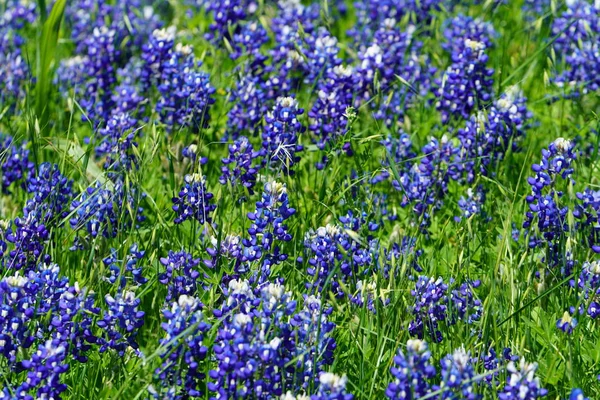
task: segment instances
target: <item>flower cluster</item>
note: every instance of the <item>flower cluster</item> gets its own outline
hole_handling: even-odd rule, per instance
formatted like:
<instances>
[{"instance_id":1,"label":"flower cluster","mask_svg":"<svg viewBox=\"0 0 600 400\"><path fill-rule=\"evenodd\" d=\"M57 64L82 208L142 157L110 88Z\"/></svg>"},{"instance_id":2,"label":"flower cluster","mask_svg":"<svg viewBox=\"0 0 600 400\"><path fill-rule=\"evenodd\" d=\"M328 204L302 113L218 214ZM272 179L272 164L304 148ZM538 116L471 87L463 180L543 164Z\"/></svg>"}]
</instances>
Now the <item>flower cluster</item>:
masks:
<instances>
[{"instance_id":1,"label":"flower cluster","mask_svg":"<svg viewBox=\"0 0 600 400\"><path fill-rule=\"evenodd\" d=\"M75 200L71 204L70 210L72 217L69 222L73 229L79 232L86 231L91 238L101 236L107 238L113 238L122 230L124 230L138 222L142 222L145 218L143 214L143 208L139 205L141 198L134 191L127 188L121 180L117 180L113 185L107 182L106 187L99 182L89 187ZM78 236L75 241L75 248L81 248L84 237Z\"/></svg>"},{"instance_id":2,"label":"flower cluster","mask_svg":"<svg viewBox=\"0 0 600 400\"><path fill-rule=\"evenodd\" d=\"M427 343L417 339L410 339L406 345L406 354L400 350L393 360L394 364L391 368L391 372L393 379L389 384L386 390L386 397L392 400L400 400L423 397L431 392L431 385L430 380L436 376L436 369L431 363L431 353L428 348Z\"/></svg>"},{"instance_id":3,"label":"flower cluster","mask_svg":"<svg viewBox=\"0 0 600 400\"><path fill-rule=\"evenodd\" d=\"M160 259L160 263L165 267L165 272L158 275L158 281L162 284L167 286L167 291L166 302L174 301L184 295L195 296L201 281L199 280L200 274L198 267L200 260L193 258L190 254L183 251L177 252L169 251L168 256Z\"/></svg>"},{"instance_id":4,"label":"flower cluster","mask_svg":"<svg viewBox=\"0 0 600 400\"><path fill-rule=\"evenodd\" d=\"M254 160L262 156L262 151L255 151L252 145L246 137L241 137L232 144L228 146L229 156L222 159L223 166L221 168L222 174L219 179L219 182L224 185L229 182L233 187L240 186L248 189L249 194L253 194L253 188L256 182L260 166L255 164Z\"/></svg>"},{"instance_id":5,"label":"flower cluster","mask_svg":"<svg viewBox=\"0 0 600 400\"><path fill-rule=\"evenodd\" d=\"M176 214L175 223L179 224L189 219L193 219L199 222L200 224L211 223L212 219L211 213L216 209L216 205L210 203L214 195L206 190L205 178L199 174L196 173L191 175L186 175L184 179L185 182L177 197L172 198L173 205L172 208Z\"/></svg>"},{"instance_id":6,"label":"flower cluster","mask_svg":"<svg viewBox=\"0 0 600 400\"><path fill-rule=\"evenodd\" d=\"M234 280L229 283L226 302L216 315L223 318L222 325L218 330L214 349L217 366L210 371L208 389L218 397L228 398L252 393L261 398L279 397L289 390L296 392L305 389L315 381L324 366L332 362L332 351L336 343L329 337L334 326L325 319L329 312L322 308L320 301L312 297L306 298L304 308L301 312L296 313L296 303L282 285L275 283L268 283L251 291L247 282ZM335 387L324 387L323 397Z\"/></svg>"},{"instance_id":7,"label":"flower cluster","mask_svg":"<svg viewBox=\"0 0 600 400\"><path fill-rule=\"evenodd\" d=\"M438 87L436 91L437 98L436 107L441 113L443 123L448 123L453 116L468 119L473 109L482 108L491 98L493 81L491 77L495 71L486 67L488 57L485 52L487 48L486 43L465 38L461 44L452 50L452 63L446 71L442 79L436 81Z\"/></svg>"},{"instance_id":8,"label":"flower cluster","mask_svg":"<svg viewBox=\"0 0 600 400\"><path fill-rule=\"evenodd\" d=\"M262 134L262 145L265 152L266 152L263 164L277 171L279 170L288 174L293 174L292 168L301 160L297 153L301 152L304 148L299 142L299 136L305 129L297 118L305 111L298 107L297 101L291 97L281 97L277 99L276 104L271 112L265 117L267 124Z\"/></svg>"},{"instance_id":9,"label":"flower cluster","mask_svg":"<svg viewBox=\"0 0 600 400\"><path fill-rule=\"evenodd\" d=\"M531 400L540 398L545 396L549 392L545 389L540 387L540 381L535 375L537 368L537 363L528 364L522 357L518 368L515 363L511 361L508 365L507 369L510 375L507 377L507 381L502 391L498 393L499 399L504 400Z\"/></svg>"},{"instance_id":10,"label":"flower cluster","mask_svg":"<svg viewBox=\"0 0 600 400\"><path fill-rule=\"evenodd\" d=\"M98 327L104 331L104 334L97 339L100 346L99 352L103 352L109 349L113 349L122 357L129 346L137 350L139 346L135 340L140 328L144 323L144 311L139 310L141 299L137 298L133 292L129 291L124 292L120 292L114 297L109 294L105 295L105 301L107 305L107 309L104 313L101 320L97 322Z\"/></svg>"},{"instance_id":11,"label":"flower cluster","mask_svg":"<svg viewBox=\"0 0 600 400\"><path fill-rule=\"evenodd\" d=\"M448 294L448 285L440 278L436 279L420 276L415 285L415 289L411 290L411 294L416 300L410 310L414 317L409 326L409 333L423 339L426 331L436 342L441 342L443 338L439 323L444 323L448 326L455 324L459 320L471 324L481 319L482 306L481 302L475 298L472 289L480 285L480 281L468 282L464 283L457 289Z\"/></svg>"},{"instance_id":12,"label":"flower cluster","mask_svg":"<svg viewBox=\"0 0 600 400\"><path fill-rule=\"evenodd\" d=\"M200 301L195 297L182 294L168 307L163 310L164 321L161 325L165 335L160 341L162 365L155 371L154 375L158 385L149 387L148 390L154 399L169 398L186 398L190 396L197 397L201 396L205 381L204 366L202 362L207 356L208 348L204 343L204 339L210 327L202 314Z\"/></svg>"},{"instance_id":13,"label":"flower cluster","mask_svg":"<svg viewBox=\"0 0 600 400\"><path fill-rule=\"evenodd\" d=\"M123 260L118 260L118 252L114 248L110 250L110 255L106 257L102 260L104 265L108 268L109 275L106 279L113 285L118 282L117 286L122 289L126 286L129 280L134 285L141 286L149 280L142 275L143 268L139 263L145 256L145 251L140 251L137 244L133 244L128 250L127 254Z\"/></svg>"},{"instance_id":14,"label":"flower cluster","mask_svg":"<svg viewBox=\"0 0 600 400\"><path fill-rule=\"evenodd\" d=\"M591 3L581 0L567 1L567 8L562 15L554 20L552 27L552 34L558 37L553 45L555 53L559 58L556 62L565 67L553 78L557 85L565 90L573 89L578 90L583 94L596 92L600 86L600 80L595 72L600 65L598 41L600 33L600 6L596 3Z\"/></svg>"},{"instance_id":15,"label":"flower cluster","mask_svg":"<svg viewBox=\"0 0 600 400\"><path fill-rule=\"evenodd\" d=\"M562 250L558 248L559 243L569 229L567 218L568 206L562 204L563 193L559 185L561 181L570 182L570 177L573 172L572 164L576 157L574 150L574 143L559 137L549 145L548 149L543 150L541 164L533 164L532 169L536 175L528 178L528 182L533 192L526 199L529 206L523 228L530 230L529 246L532 248L547 245L547 261L550 267L562 265ZM564 274L569 275L569 271L565 269Z\"/></svg>"},{"instance_id":16,"label":"flower cluster","mask_svg":"<svg viewBox=\"0 0 600 400\"><path fill-rule=\"evenodd\" d=\"M24 185L24 179L34 171L34 164L29 157L29 150L26 149L25 144L19 144L15 143L14 139L8 136L4 137L0 136L0 161L1 165L0 169L2 173L1 181L2 185L2 192L6 194L10 193L9 189L15 182Z\"/></svg>"}]
</instances>

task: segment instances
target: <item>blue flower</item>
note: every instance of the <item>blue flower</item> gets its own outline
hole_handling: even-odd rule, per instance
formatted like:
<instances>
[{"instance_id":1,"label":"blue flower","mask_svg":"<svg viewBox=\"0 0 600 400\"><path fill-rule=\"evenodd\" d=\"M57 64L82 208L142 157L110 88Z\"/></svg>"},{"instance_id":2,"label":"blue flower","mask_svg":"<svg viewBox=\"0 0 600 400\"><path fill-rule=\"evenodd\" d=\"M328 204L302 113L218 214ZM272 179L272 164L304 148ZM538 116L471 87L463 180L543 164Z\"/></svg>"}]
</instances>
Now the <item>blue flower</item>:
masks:
<instances>
[{"instance_id":1,"label":"blue flower","mask_svg":"<svg viewBox=\"0 0 600 400\"><path fill-rule=\"evenodd\" d=\"M211 201L214 196L206 189L205 178L198 174L191 174L184 177L185 183L177 196L172 199L173 204L172 208L176 214L175 223L179 224L189 219L194 219L201 224L212 222L212 218L211 213L216 209L216 205L212 204Z\"/></svg>"}]
</instances>

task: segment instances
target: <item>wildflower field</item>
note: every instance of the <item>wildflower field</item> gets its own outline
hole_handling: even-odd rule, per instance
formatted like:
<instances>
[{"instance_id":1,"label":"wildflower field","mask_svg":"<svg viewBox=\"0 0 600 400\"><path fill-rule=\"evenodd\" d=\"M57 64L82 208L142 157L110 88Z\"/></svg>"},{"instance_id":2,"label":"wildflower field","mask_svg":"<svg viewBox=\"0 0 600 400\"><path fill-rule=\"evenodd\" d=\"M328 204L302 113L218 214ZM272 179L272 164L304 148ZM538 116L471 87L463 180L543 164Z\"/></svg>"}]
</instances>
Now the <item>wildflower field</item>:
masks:
<instances>
[{"instance_id":1,"label":"wildflower field","mask_svg":"<svg viewBox=\"0 0 600 400\"><path fill-rule=\"evenodd\" d=\"M0 399L280 399L284 400L417 399L600 399L600 97L600 3L586 0L312 0L0 0Z\"/></svg>"}]
</instances>

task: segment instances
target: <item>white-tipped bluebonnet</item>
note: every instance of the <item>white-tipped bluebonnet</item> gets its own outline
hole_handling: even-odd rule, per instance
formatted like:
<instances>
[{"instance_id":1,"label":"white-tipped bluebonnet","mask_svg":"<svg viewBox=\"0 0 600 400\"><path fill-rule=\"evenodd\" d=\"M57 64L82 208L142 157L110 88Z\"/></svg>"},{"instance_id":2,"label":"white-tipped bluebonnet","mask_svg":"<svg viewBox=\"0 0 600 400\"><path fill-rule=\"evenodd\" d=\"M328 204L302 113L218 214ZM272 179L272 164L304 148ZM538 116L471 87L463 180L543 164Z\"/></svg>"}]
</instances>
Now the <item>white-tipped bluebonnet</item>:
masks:
<instances>
[{"instance_id":1,"label":"white-tipped bluebonnet","mask_svg":"<svg viewBox=\"0 0 600 400\"><path fill-rule=\"evenodd\" d=\"M85 86L85 91L82 95L81 100L81 104L86 113L83 117L91 122L96 126L108 119L114 106L112 99L112 90L117 80L116 71L117 63L121 55L116 36L116 31L105 26L93 29L92 35L86 38L84 42L87 49L85 56L82 60L84 70L86 74Z\"/></svg>"},{"instance_id":2,"label":"white-tipped bluebonnet","mask_svg":"<svg viewBox=\"0 0 600 400\"><path fill-rule=\"evenodd\" d=\"M282 251L281 246L292 239L292 235L288 231L286 220L296 213L295 209L290 206L286 185L275 181L265 183L261 201L256 202L256 208L254 212L249 212L247 216L251 223L248 229L248 238L243 239L243 244L246 249L242 255L242 261L253 261L262 259L261 270L258 277L261 281L269 276L271 266L276 265L287 259L288 255Z\"/></svg>"},{"instance_id":3,"label":"white-tipped bluebonnet","mask_svg":"<svg viewBox=\"0 0 600 400\"><path fill-rule=\"evenodd\" d=\"M446 26L444 33L445 42L442 44L442 48L450 53L461 50L465 43L465 39L469 39L475 41L483 43L487 49L493 47L492 39L495 35L494 29L491 23L486 22L479 18L475 18L460 14L460 15L450 19L445 22Z\"/></svg>"},{"instance_id":4,"label":"white-tipped bluebonnet","mask_svg":"<svg viewBox=\"0 0 600 400\"><path fill-rule=\"evenodd\" d=\"M431 353L428 348L427 343L418 339L409 339L406 345L406 353L399 349L397 354L393 360L393 365L390 370L393 378L387 387L385 394L387 398L394 400L407 400L420 398L430 393L432 389L431 379L436 376L436 369L431 363Z\"/></svg>"},{"instance_id":5,"label":"white-tipped bluebonnet","mask_svg":"<svg viewBox=\"0 0 600 400\"><path fill-rule=\"evenodd\" d=\"M533 192L526 199L529 206L523 228L530 231L529 247L533 248L547 244L546 262L551 268L563 264L562 250L558 248L559 242L569 230L567 218L568 207L561 200L564 196L560 186L562 181L563 185L571 181L571 176L573 172L572 164L576 157L574 150L574 143L562 138L558 138L549 145L548 149L542 150L542 158L540 164L533 164L532 169L536 175L528 178L528 182ZM563 272L566 276L570 274L570 268L566 268Z\"/></svg>"},{"instance_id":6,"label":"white-tipped bluebonnet","mask_svg":"<svg viewBox=\"0 0 600 400\"><path fill-rule=\"evenodd\" d=\"M296 313L296 303L282 285L277 283L266 283L252 291L247 282L234 280L229 283L228 297L221 310L216 310L215 316L223 317L222 326L218 331L214 347L216 366L210 371L208 388L213 394L212 398L248 397L267 398L277 397L289 390L296 392L304 390L315 381L323 366L331 363L331 349L335 344L330 337L333 325L327 322L328 311L323 310L320 302L313 298L306 298L304 311Z\"/></svg>"},{"instance_id":7,"label":"white-tipped bluebonnet","mask_svg":"<svg viewBox=\"0 0 600 400\"><path fill-rule=\"evenodd\" d=\"M565 311L565 312L562 317L557 320L556 325L557 328L568 334L571 334L578 323L576 318L572 317L568 311Z\"/></svg>"},{"instance_id":8,"label":"white-tipped bluebonnet","mask_svg":"<svg viewBox=\"0 0 600 400\"><path fill-rule=\"evenodd\" d=\"M67 349L67 343L57 339L51 339L39 345L36 351L32 354L31 358L22 362L23 369L28 370L26 379L15 391L19 398L33 398L32 394L37 398L60 398L60 394L67 389L67 385L60 382L60 376L66 373L70 369L66 359L68 354Z\"/></svg>"},{"instance_id":9,"label":"white-tipped bluebonnet","mask_svg":"<svg viewBox=\"0 0 600 400\"><path fill-rule=\"evenodd\" d=\"M485 190L482 185L478 185L475 190L468 188L466 192L466 197L462 195L458 202L458 205L461 210L461 217L455 217L455 220L459 221L463 218L468 219L473 216L481 214L482 210L482 207L485 202L486 196Z\"/></svg>"},{"instance_id":10,"label":"white-tipped bluebonnet","mask_svg":"<svg viewBox=\"0 0 600 400\"><path fill-rule=\"evenodd\" d=\"M554 20L552 26L552 35L558 37L553 44L554 52L558 58L557 62L565 69L559 70L553 81L565 91L576 90L584 94L596 92L600 86L600 78L594 73L600 66L598 39L600 32L600 5L583 0L575 0L566 2L567 7L563 14Z\"/></svg>"},{"instance_id":11,"label":"white-tipped bluebonnet","mask_svg":"<svg viewBox=\"0 0 600 400\"><path fill-rule=\"evenodd\" d=\"M171 58L171 54L175 44L175 37L176 31L174 26L155 30L149 36L147 41L142 47L141 59L143 60L140 79L144 90L148 90L152 86L157 85L161 77L167 61Z\"/></svg>"},{"instance_id":12,"label":"white-tipped bluebonnet","mask_svg":"<svg viewBox=\"0 0 600 400\"><path fill-rule=\"evenodd\" d=\"M581 389L577 388L574 388L571 392L568 400L589 400L589 398L585 397L584 393Z\"/></svg>"},{"instance_id":13,"label":"white-tipped bluebonnet","mask_svg":"<svg viewBox=\"0 0 600 400\"><path fill-rule=\"evenodd\" d=\"M104 258L102 261L106 268L108 268L108 275L107 280L112 284L122 289L126 286L128 282L133 286L142 285L148 281L142 274L144 268L140 265L140 261L145 257L145 251L140 251L137 244L133 244L129 248L124 258L120 260L118 255L118 251L114 248L110 250L110 255Z\"/></svg>"},{"instance_id":14,"label":"white-tipped bluebonnet","mask_svg":"<svg viewBox=\"0 0 600 400\"><path fill-rule=\"evenodd\" d=\"M201 284L199 266L200 260L192 257L192 255L184 251L177 252L169 251L167 257L160 258L160 262L165 268L165 272L158 275L158 281L162 284L167 286L167 293L166 302L176 301L182 295L195 296Z\"/></svg>"},{"instance_id":15,"label":"white-tipped bluebonnet","mask_svg":"<svg viewBox=\"0 0 600 400\"><path fill-rule=\"evenodd\" d=\"M230 183L234 188L240 186L248 189L249 194L253 194L253 188L256 182L258 173L261 165L254 161L262 155L260 151L255 151L252 145L247 138L242 136L232 144L228 145L228 149L229 153L228 157L222 159L223 166L221 168L222 174L219 179L219 182L224 185Z\"/></svg>"},{"instance_id":16,"label":"white-tipped bluebonnet","mask_svg":"<svg viewBox=\"0 0 600 400\"><path fill-rule=\"evenodd\" d=\"M72 216L69 222L71 226L78 234L74 248L79 248L83 245L83 241L100 236L107 238L113 238L121 231L144 221L143 208L139 205L144 195L137 195L135 190L127 187L119 178L115 183L103 185L99 182L89 187L77 198L71 204L70 208Z\"/></svg>"},{"instance_id":17,"label":"white-tipped bluebonnet","mask_svg":"<svg viewBox=\"0 0 600 400\"><path fill-rule=\"evenodd\" d=\"M317 99L308 113L309 121L309 129L316 137L313 139L320 149L324 149L328 144L333 143L339 138L344 136L347 133L348 123L347 109L353 105L355 79L353 75L353 69L349 66L340 65L326 71L323 79L319 81Z\"/></svg>"},{"instance_id":18,"label":"white-tipped bluebonnet","mask_svg":"<svg viewBox=\"0 0 600 400\"><path fill-rule=\"evenodd\" d=\"M138 146L136 138L139 134L139 130L136 120L126 113L119 113L111 116L107 122L105 127L99 130L100 138L100 142L96 149L96 153L97 157L105 159L104 164L104 169L109 171L109 175L119 174L138 167L138 158L133 148Z\"/></svg>"},{"instance_id":19,"label":"white-tipped bluebonnet","mask_svg":"<svg viewBox=\"0 0 600 400\"><path fill-rule=\"evenodd\" d=\"M436 81L437 87L435 91L437 96L436 107L441 113L442 123L448 123L452 117L468 119L472 111L477 108L481 108L490 101L492 93L493 76L494 70L487 68L488 57L486 53L486 43L466 38L461 46L457 46L452 55L452 63L445 72L442 78Z\"/></svg>"},{"instance_id":20,"label":"white-tipped bluebonnet","mask_svg":"<svg viewBox=\"0 0 600 400\"><path fill-rule=\"evenodd\" d=\"M525 99L518 87L511 87L485 111L479 111L476 115L472 115L467 121L465 127L458 130L457 135L461 143L460 155L465 177L471 183L479 173L488 176L492 176L498 164L509 150L518 151L520 143L524 137L528 121L531 116L525 105Z\"/></svg>"},{"instance_id":21,"label":"white-tipped bluebonnet","mask_svg":"<svg viewBox=\"0 0 600 400\"><path fill-rule=\"evenodd\" d=\"M107 307L97 324L104 332L98 339L101 353L110 349L115 351L122 357L126 350L129 346L137 350L139 346L135 340L140 328L144 323L144 311L138 310L141 300L135 296L135 293L131 291L118 292L114 297L108 293L105 297Z\"/></svg>"},{"instance_id":22,"label":"white-tipped bluebonnet","mask_svg":"<svg viewBox=\"0 0 600 400\"><path fill-rule=\"evenodd\" d=\"M299 135L304 132L304 128L297 117L304 112L293 97L279 97L274 107L265 117L267 125L262 134L262 145L266 153L263 163L276 171L279 170L288 174L293 174L293 168L300 160L298 153L305 149L299 142Z\"/></svg>"},{"instance_id":23,"label":"white-tipped bluebonnet","mask_svg":"<svg viewBox=\"0 0 600 400\"><path fill-rule=\"evenodd\" d=\"M353 400L353 395L347 391L346 384L347 386L347 378L345 374L341 376L330 372L322 372L319 377L319 385L316 394L310 396L311 400Z\"/></svg>"},{"instance_id":24,"label":"white-tipped bluebonnet","mask_svg":"<svg viewBox=\"0 0 600 400\"><path fill-rule=\"evenodd\" d=\"M374 115L376 119L381 120L388 126L403 120L406 110L410 108L418 95L424 95L429 91L432 77L435 69L426 66L427 60L421 55L422 43L413 37L415 26L410 26L404 31L399 30L396 19L389 18L384 20L374 36L373 43L365 50L359 54L359 65L356 72L358 81L356 88L359 94L355 104L359 105L365 101L369 101L375 110ZM374 97L381 92L379 101Z\"/></svg>"},{"instance_id":25,"label":"white-tipped bluebonnet","mask_svg":"<svg viewBox=\"0 0 600 400\"><path fill-rule=\"evenodd\" d=\"M0 159L2 176L1 180L2 184L2 192L6 194L10 193L10 188L14 183L18 183L25 187L25 178L34 172L34 164L29 157L29 151L24 144L16 143L12 137L0 135Z\"/></svg>"},{"instance_id":26,"label":"white-tipped bluebonnet","mask_svg":"<svg viewBox=\"0 0 600 400\"><path fill-rule=\"evenodd\" d=\"M475 393L474 389L478 383L475 372L474 365L469 353L465 351L464 347L456 349L452 354L447 355L441 362L441 382L439 387L442 399L463 400L463 399L472 400L480 399L483 397Z\"/></svg>"},{"instance_id":27,"label":"white-tipped bluebonnet","mask_svg":"<svg viewBox=\"0 0 600 400\"><path fill-rule=\"evenodd\" d=\"M190 46L177 44L169 54L169 58L162 63L162 69L158 86L160 96L156 105L156 109L160 116L161 122L165 124L166 128L170 131L184 127L188 127L195 131L207 127L210 119L209 109L215 100L212 96L215 91L209 80L208 74L199 70L201 63L196 61Z\"/></svg>"},{"instance_id":28,"label":"white-tipped bluebonnet","mask_svg":"<svg viewBox=\"0 0 600 400\"><path fill-rule=\"evenodd\" d=\"M202 396L205 385L205 367L203 363L208 353L209 348L205 345L204 340L210 326L205 320L201 310L201 302L195 297L181 294L177 299L168 304L162 312L165 320L161 325L165 337L160 340L162 364L154 373L157 385L148 387L151 396L158 399L167 397L171 399L182 399Z\"/></svg>"},{"instance_id":29,"label":"white-tipped bluebonnet","mask_svg":"<svg viewBox=\"0 0 600 400\"><path fill-rule=\"evenodd\" d=\"M509 374L507 378L506 384L502 390L498 394L499 400L531 400L544 397L549 392L545 389L540 387L540 383L539 378L535 376L537 365L536 363L527 363L524 358L521 358L519 368L512 360L508 365L507 370Z\"/></svg>"},{"instance_id":30,"label":"white-tipped bluebonnet","mask_svg":"<svg viewBox=\"0 0 600 400\"><path fill-rule=\"evenodd\" d=\"M436 279L420 276L415 284L415 289L411 290L411 295L416 299L410 310L414 317L409 326L409 334L422 338L427 334L437 342L441 342L443 338L440 325L450 326L460 321L470 324L480 320L482 312L482 302L474 297L473 289L480 286L480 281L467 281L448 293L448 285L440 278ZM450 284L455 283L451 279Z\"/></svg>"},{"instance_id":31,"label":"white-tipped bluebonnet","mask_svg":"<svg viewBox=\"0 0 600 400\"><path fill-rule=\"evenodd\" d=\"M173 204L172 208L176 214L175 223L179 224L189 219L193 219L197 221L201 224L212 222L212 212L216 209L216 205L212 204L211 200L215 196L207 190L205 177L197 173L190 175L186 175L184 179L184 185L177 196L172 199Z\"/></svg>"}]
</instances>

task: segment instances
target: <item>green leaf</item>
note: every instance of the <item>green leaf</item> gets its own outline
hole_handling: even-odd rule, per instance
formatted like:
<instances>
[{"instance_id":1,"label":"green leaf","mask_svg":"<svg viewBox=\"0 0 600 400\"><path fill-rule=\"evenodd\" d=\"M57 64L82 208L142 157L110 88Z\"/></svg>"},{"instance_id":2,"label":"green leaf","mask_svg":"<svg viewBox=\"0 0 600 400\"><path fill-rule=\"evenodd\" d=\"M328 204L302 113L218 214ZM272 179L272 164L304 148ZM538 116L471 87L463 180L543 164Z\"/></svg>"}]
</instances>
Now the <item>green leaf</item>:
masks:
<instances>
[{"instance_id":1,"label":"green leaf","mask_svg":"<svg viewBox=\"0 0 600 400\"><path fill-rule=\"evenodd\" d=\"M67 0L57 0L53 7L48 19L44 23L41 36L39 37L37 53L36 100L36 115L38 119L40 128L42 132L47 131L48 113L48 102L52 81L53 72L51 69L52 63L55 57L55 53L59 37L61 23L63 18Z\"/></svg>"}]
</instances>

